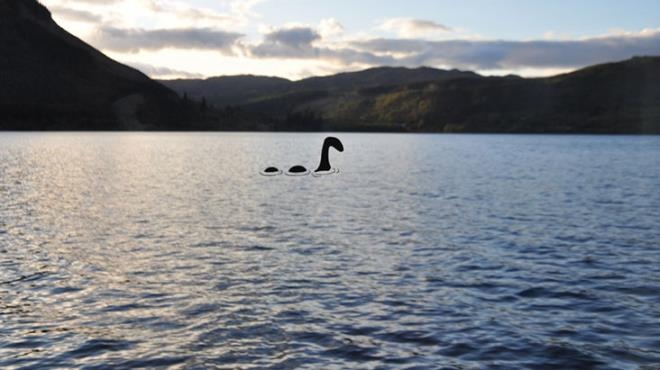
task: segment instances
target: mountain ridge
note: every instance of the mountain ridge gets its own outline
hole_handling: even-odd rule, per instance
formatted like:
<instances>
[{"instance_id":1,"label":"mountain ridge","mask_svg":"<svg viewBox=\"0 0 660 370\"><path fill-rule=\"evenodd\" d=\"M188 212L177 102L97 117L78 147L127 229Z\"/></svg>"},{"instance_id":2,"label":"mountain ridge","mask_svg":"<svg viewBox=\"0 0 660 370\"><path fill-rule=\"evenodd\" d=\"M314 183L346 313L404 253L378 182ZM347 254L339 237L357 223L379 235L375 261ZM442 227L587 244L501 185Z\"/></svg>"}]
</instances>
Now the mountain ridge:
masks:
<instances>
[{"instance_id":1,"label":"mountain ridge","mask_svg":"<svg viewBox=\"0 0 660 370\"><path fill-rule=\"evenodd\" d=\"M234 100L230 102L270 123L269 127L274 130L293 128L299 130L332 130L442 132L505 132L552 133L660 133L660 86L660 58L647 56L586 67L573 72L542 78L523 78L519 76L482 76L472 72L437 70L426 67L411 69L396 67L379 67L361 71L295 81L281 80L275 89L264 88L260 91L244 94L239 85L231 84ZM162 82L180 94L185 93L178 83ZM211 79L215 84L229 82L233 77L218 77ZM367 76L379 75L388 77L373 84ZM242 76L243 84L254 77ZM192 83L193 95L200 93ZM209 102L224 103L210 98ZM419 77L418 71L424 71L423 77ZM393 76L393 71L399 72L399 76Z\"/></svg>"},{"instance_id":2,"label":"mountain ridge","mask_svg":"<svg viewBox=\"0 0 660 370\"><path fill-rule=\"evenodd\" d=\"M444 132L660 134L660 57L651 56L587 67L574 72L545 78L524 78L517 76L490 77L467 71L429 68L377 67L359 71L293 81L281 78L249 75L210 78L205 80L173 80L157 82L138 71L113 60L60 27L52 18L49 10L35 0L0 0L0 130L179 130L352 131Z\"/></svg>"},{"instance_id":3,"label":"mountain ridge","mask_svg":"<svg viewBox=\"0 0 660 370\"><path fill-rule=\"evenodd\" d=\"M339 91L358 88L366 88L463 77L480 76L472 71L446 70L427 67L409 68L403 67L381 66L358 71L340 73L327 76L314 76L295 81L279 77L246 74L241 75L216 76L203 79L175 79L158 81L181 95L185 94L194 99L206 98L209 102L218 105L241 104L251 100L258 99L265 95L288 92L317 91Z\"/></svg>"}]
</instances>

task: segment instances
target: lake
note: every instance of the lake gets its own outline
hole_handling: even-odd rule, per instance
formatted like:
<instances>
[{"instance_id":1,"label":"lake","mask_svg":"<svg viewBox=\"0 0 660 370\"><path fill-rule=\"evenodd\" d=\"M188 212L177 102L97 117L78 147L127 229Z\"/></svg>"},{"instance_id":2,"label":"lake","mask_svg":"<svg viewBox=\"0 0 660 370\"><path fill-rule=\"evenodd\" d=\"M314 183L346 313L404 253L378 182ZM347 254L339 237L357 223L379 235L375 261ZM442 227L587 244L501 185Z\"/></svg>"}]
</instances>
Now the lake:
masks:
<instances>
[{"instance_id":1,"label":"lake","mask_svg":"<svg viewBox=\"0 0 660 370\"><path fill-rule=\"evenodd\" d=\"M334 134L344 143L344 153L330 152L330 161L340 173L319 177L261 176L263 168L302 165L314 170L319 161L323 134L189 133L0 133L0 368L147 368L482 369L657 369L660 362L660 136L561 136Z\"/></svg>"}]
</instances>

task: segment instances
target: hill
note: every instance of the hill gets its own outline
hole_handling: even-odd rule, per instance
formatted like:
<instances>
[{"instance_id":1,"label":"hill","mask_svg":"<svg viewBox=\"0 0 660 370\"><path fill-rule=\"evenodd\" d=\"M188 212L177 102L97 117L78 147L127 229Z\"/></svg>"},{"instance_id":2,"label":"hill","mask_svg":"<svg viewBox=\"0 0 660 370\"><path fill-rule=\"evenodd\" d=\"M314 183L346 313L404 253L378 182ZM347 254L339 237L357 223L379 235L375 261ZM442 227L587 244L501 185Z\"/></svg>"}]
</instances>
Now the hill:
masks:
<instances>
[{"instance_id":1,"label":"hill","mask_svg":"<svg viewBox=\"0 0 660 370\"><path fill-rule=\"evenodd\" d=\"M400 68L376 68L365 71L313 78L294 82L283 80L273 81L247 76L241 77L242 84L231 84L232 76L211 79L215 84L227 86L222 91L235 97L230 103L239 105L247 112L257 115L274 130L331 130L437 132L564 133L660 133L660 57L638 57L626 61L589 67L575 72L549 78L485 77L469 72L436 70L429 68L410 69ZM205 94L192 83L185 87L196 94ZM163 82L180 93L184 92L181 85ZM207 85L209 96L215 97L213 88ZM212 100L215 104L226 104L227 100ZM246 85L251 85L249 90L241 89Z\"/></svg>"},{"instance_id":2,"label":"hill","mask_svg":"<svg viewBox=\"0 0 660 370\"><path fill-rule=\"evenodd\" d=\"M188 115L180 99L175 93L136 70L112 60L58 26L53 20L49 11L35 0L0 0L0 129L81 129L85 130L156 129L179 128L181 120Z\"/></svg>"},{"instance_id":3,"label":"hill","mask_svg":"<svg viewBox=\"0 0 660 370\"><path fill-rule=\"evenodd\" d=\"M465 72L456 70L448 71L424 67L413 69L398 67L378 67L361 71L344 73L323 77L313 77L293 82L282 78L247 75L215 77L206 79L159 80L163 84L182 95L186 95L195 100L205 99L210 103L220 107L228 105L241 105L270 98L277 96L313 92L342 92L384 86L394 86L419 82L444 80L461 77L473 77L478 75L472 72Z\"/></svg>"}]
</instances>

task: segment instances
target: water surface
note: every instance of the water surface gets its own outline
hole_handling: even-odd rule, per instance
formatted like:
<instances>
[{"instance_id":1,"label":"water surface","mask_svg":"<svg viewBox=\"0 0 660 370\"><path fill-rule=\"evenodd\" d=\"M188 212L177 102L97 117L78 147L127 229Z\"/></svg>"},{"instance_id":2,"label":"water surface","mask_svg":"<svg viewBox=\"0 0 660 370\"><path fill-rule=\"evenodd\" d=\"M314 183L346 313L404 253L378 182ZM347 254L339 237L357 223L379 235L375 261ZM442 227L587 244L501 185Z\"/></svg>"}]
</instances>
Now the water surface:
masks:
<instances>
[{"instance_id":1,"label":"water surface","mask_svg":"<svg viewBox=\"0 0 660 370\"><path fill-rule=\"evenodd\" d=\"M331 152L331 162L341 173L322 177L264 177L258 173L269 165L285 169L296 164L315 169L324 136L314 134L46 133L4 133L0 135L0 368L109 367L189 368L540 369L655 369L660 363L660 137L421 135L376 135L340 134L345 153Z\"/></svg>"}]
</instances>

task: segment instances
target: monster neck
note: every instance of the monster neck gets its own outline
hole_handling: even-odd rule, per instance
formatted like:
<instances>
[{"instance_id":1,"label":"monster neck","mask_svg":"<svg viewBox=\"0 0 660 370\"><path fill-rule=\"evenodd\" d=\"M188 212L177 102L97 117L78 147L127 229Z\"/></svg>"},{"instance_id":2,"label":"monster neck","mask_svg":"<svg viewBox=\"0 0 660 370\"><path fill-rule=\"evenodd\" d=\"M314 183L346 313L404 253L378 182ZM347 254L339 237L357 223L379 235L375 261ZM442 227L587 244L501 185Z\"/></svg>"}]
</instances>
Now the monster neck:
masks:
<instances>
[{"instance_id":1,"label":"monster neck","mask_svg":"<svg viewBox=\"0 0 660 370\"><path fill-rule=\"evenodd\" d=\"M323 146L321 156L321 160L319 165L315 172L324 171L330 171L331 169L330 163L329 160L329 151L330 147L329 143L325 142Z\"/></svg>"}]
</instances>

